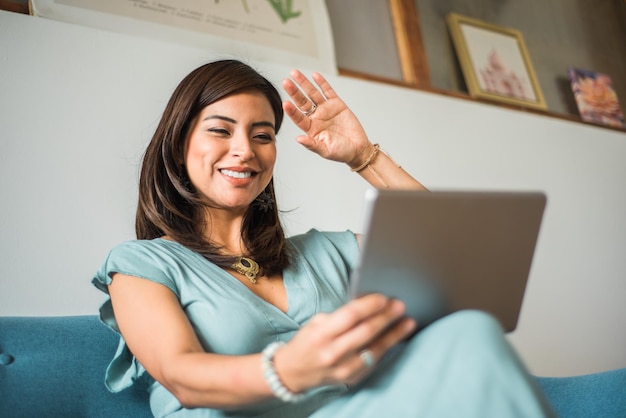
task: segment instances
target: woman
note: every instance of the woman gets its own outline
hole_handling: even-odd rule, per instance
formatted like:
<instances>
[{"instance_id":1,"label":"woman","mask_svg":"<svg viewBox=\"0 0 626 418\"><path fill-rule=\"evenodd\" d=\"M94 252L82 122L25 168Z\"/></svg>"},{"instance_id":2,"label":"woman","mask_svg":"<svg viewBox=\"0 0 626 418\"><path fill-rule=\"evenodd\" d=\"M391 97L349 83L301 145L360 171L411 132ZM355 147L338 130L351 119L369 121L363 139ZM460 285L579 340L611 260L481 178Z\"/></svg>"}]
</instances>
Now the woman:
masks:
<instances>
[{"instance_id":1,"label":"woman","mask_svg":"<svg viewBox=\"0 0 626 418\"><path fill-rule=\"evenodd\" d=\"M374 187L425 189L368 139L360 123L321 75L312 74L317 88L297 70L282 84L291 100L283 103L273 85L245 63L227 60L207 64L191 72L175 90L143 158L136 223L137 240L114 247L93 282L110 296L101 309L102 320L122 335L120 347L107 372L106 383L112 391L122 390L147 371L151 382L151 407L155 416L229 417L236 416L294 417L415 416L448 416L466 412L470 416L544 416L550 413L493 319L477 312L461 312L436 322L405 343L418 326L403 315L403 304L375 293L346 303L348 278L358 256L358 237L350 231L325 233L314 230L286 240L280 223L273 185L273 170L276 157L276 136L285 112L304 133L296 141L324 158L347 164Z\"/></svg>"}]
</instances>

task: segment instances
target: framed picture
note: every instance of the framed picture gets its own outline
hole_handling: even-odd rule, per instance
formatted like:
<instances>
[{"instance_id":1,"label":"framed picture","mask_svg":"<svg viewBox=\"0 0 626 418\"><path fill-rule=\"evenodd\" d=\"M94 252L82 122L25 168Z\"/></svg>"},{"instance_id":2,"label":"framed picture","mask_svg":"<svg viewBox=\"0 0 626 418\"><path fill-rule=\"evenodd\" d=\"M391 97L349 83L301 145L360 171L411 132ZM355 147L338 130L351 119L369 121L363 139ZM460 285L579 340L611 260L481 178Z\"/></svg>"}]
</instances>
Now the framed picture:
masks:
<instances>
[{"instance_id":1,"label":"framed picture","mask_svg":"<svg viewBox=\"0 0 626 418\"><path fill-rule=\"evenodd\" d=\"M524 107L545 110L546 105L525 45L521 32L516 30L491 24L472 18L452 13L447 16L447 23L456 52L470 96L487 99Z\"/></svg>"},{"instance_id":2,"label":"framed picture","mask_svg":"<svg viewBox=\"0 0 626 418\"><path fill-rule=\"evenodd\" d=\"M626 127L623 113L616 93L613 87L612 80L608 75L596 72L574 68L569 68L568 71L570 77L573 94L582 120L588 122L621 128Z\"/></svg>"},{"instance_id":3,"label":"framed picture","mask_svg":"<svg viewBox=\"0 0 626 418\"><path fill-rule=\"evenodd\" d=\"M141 0L29 0L31 13L35 16L101 29L187 45L226 55L279 63L295 67L314 68L330 73L337 73L330 22L324 2L314 1L244 1L166 0L153 1ZM128 18L135 22L130 24Z\"/></svg>"}]
</instances>

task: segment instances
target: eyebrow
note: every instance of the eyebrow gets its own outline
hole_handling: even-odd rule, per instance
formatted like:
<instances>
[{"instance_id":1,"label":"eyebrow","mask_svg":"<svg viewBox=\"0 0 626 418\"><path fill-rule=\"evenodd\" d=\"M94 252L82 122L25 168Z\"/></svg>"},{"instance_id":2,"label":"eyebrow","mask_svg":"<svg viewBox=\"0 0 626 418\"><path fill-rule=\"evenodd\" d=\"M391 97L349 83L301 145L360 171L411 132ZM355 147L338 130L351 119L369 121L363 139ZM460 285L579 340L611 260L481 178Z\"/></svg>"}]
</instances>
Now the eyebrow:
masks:
<instances>
[{"instance_id":1,"label":"eyebrow","mask_svg":"<svg viewBox=\"0 0 626 418\"><path fill-rule=\"evenodd\" d=\"M237 121L231 118L225 116L217 115L210 115L202 119L204 121L212 119L217 119L225 121L231 123L235 124L238 122ZM269 127L275 130L275 128L274 124L268 121L258 121L260 122L255 122L251 125L254 127Z\"/></svg>"}]
</instances>

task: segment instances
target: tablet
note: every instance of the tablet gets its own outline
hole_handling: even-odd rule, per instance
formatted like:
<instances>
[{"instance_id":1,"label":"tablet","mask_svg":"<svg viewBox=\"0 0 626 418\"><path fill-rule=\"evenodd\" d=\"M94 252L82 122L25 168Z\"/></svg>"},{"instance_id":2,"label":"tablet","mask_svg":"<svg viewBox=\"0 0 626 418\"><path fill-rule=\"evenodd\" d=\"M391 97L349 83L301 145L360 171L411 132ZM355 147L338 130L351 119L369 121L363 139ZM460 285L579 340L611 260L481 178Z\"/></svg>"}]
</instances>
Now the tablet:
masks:
<instances>
[{"instance_id":1,"label":"tablet","mask_svg":"<svg viewBox=\"0 0 626 418\"><path fill-rule=\"evenodd\" d=\"M546 195L539 192L462 191L367 190L365 201L365 223L360 260L351 277L351 296L356 297L367 293L378 292L404 301L408 316L415 318L420 329L448 314L459 310L474 309L488 312L499 320L505 331L510 332L516 328L546 202Z\"/></svg>"}]
</instances>

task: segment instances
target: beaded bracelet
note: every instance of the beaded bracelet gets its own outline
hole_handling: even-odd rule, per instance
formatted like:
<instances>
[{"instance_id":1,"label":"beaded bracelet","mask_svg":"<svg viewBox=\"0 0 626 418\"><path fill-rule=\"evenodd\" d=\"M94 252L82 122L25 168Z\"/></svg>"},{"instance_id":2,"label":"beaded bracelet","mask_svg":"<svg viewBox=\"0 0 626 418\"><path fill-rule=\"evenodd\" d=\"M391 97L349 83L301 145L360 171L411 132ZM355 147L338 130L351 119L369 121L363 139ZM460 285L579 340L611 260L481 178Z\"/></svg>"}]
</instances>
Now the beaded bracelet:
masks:
<instances>
[{"instance_id":1,"label":"beaded bracelet","mask_svg":"<svg viewBox=\"0 0 626 418\"><path fill-rule=\"evenodd\" d=\"M263 375L273 394L279 399L285 402L296 403L306 396L303 394L297 394L292 392L284 386L276 372L273 361L276 351L286 343L278 341L269 344L262 352L261 360L262 362Z\"/></svg>"}]
</instances>

